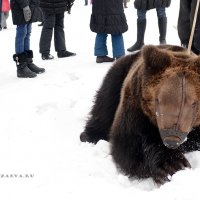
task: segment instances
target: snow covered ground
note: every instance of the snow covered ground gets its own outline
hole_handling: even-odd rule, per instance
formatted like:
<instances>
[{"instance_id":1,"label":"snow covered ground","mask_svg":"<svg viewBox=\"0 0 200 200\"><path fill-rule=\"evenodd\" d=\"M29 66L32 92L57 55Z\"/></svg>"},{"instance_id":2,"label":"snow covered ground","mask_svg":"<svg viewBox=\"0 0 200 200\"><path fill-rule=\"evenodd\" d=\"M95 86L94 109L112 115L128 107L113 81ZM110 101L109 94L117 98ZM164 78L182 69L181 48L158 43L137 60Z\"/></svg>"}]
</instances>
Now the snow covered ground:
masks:
<instances>
[{"instance_id":1,"label":"snow covered ground","mask_svg":"<svg viewBox=\"0 0 200 200\"><path fill-rule=\"evenodd\" d=\"M96 145L79 142L79 135L83 130L88 113L92 105L93 98L111 64L96 64L93 53L95 34L90 31L89 23L92 5L84 6L84 1L76 0L71 15L66 14L65 21L66 42L68 50L76 52L77 56L69 58L58 59L52 45L52 53L56 58L50 61L42 61L39 52L39 41L41 28L34 24L31 40L31 46L35 56L34 61L38 66L46 68L46 72L33 79L17 79L16 74L16 68L12 58L14 51L15 28L12 24L11 17L8 21L8 30L0 31L0 133L0 200L69 200L114 199L134 200L138 199L159 200L199 200L200 158L200 152L194 152L186 155L193 168L177 172L172 178L172 181L160 187L156 186L151 179L139 181L135 179L131 179L118 172L112 160L108 142L101 141ZM167 39L168 43L180 45L176 28L179 5L179 1L175 0L167 10L168 20L168 30ZM129 27L129 31L124 34L125 45L126 49L136 41L136 12L131 1L125 11ZM158 44L158 32L157 19L155 9L147 12L147 28L145 38L145 44ZM110 39L108 37L109 55L112 56Z\"/></svg>"}]
</instances>

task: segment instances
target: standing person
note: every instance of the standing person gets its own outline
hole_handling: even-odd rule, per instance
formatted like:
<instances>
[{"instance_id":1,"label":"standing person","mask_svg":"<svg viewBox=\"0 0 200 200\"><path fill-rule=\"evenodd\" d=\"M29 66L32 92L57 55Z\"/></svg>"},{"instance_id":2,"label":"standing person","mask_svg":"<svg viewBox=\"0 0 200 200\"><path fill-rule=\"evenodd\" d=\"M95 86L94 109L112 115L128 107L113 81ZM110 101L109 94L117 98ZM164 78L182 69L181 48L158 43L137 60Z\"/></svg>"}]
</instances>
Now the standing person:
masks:
<instances>
[{"instance_id":1,"label":"standing person","mask_svg":"<svg viewBox=\"0 0 200 200\"><path fill-rule=\"evenodd\" d=\"M85 4L83 5L87 6L88 4L88 0L85 0Z\"/></svg>"},{"instance_id":2,"label":"standing person","mask_svg":"<svg viewBox=\"0 0 200 200\"><path fill-rule=\"evenodd\" d=\"M44 21L39 44L40 48L40 52L42 55L42 59L45 60L49 60L54 58L50 53L51 42L52 38L53 30L54 32L54 43L55 49L57 53L58 58L68 57L71 56L75 56L76 54L66 50L65 40L64 25L64 15L65 11L68 11L69 15L74 0L68 0L70 1L62 0L40 0L40 7L42 8L44 16Z\"/></svg>"},{"instance_id":3,"label":"standing person","mask_svg":"<svg viewBox=\"0 0 200 200\"><path fill-rule=\"evenodd\" d=\"M128 29L128 27L123 7L123 0L93 0L92 3L92 12L90 22L90 27L91 31L97 33L96 36L94 50L94 55L97 56L96 61L98 63L108 62L112 62L125 54L123 37L122 33L126 32ZM111 34L112 42L112 44L113 58L106 56L108 55L107 44L107 38L108 34Z\"/></svg>"},{"instance_id":4,"label":"standing person","mask_svg":"<svg viewBox=\"0 0 200 200\"><path fill-rule=\"evenodd\" d=\"M42 16L41 10L39 7L39 0L11 0L10 3L11 7L13 24L18 26L16 27L15 48L15 53L13 56L14 61L16 62L17 70L17 77L27 78L31 78L36 77L37 74L42 73L46 70L46 69L37 67L33 62L33 52L30 48L30 39L32 28L32 23L35 22L40 21Z\"/></svg>"},{"instance_id":5,"label":"standing person","mask_svg":"<svg viewBox=\"0 0 200 200\"><path fill-rule=\"evenodd\" d=\"M189 42L191 32L194 16L195 11L197 3L197 0L181 0L180 3L179 15L178 20L178 33L181 43L182 46L187 47ZM200 13L199 9L198 11L196 24L193 41L192 46L192 51L197 54L200 54Z\"/></svg>"},{"instance_id":6,"label":"standing person","mask_svg":"<svg viewBox=\"0 0 200 200\"><path fill-rule=\"evenodd\" d=\"M157 13L158 22L159 34L160 34L159 39L160 44L166 44L166 40L167 24L167 19L166 15L165 8L170 6L171 2L171 0L154 0L156 1L148 0L135 0L134 3L134 5L137 10L137 40L135 44L129 48L128 47L127 51L131 52L139 50L144 44L144 38L146 27L146 12L151 9L156 9Z\"/></svg>"},{"instance_id":7,"label":"standing person","mask_svg":"<svg viewBox=\"0 0 200 200\"><path fill-rule=\"evenodd\" d=\"M2 6L1 13L2 11L1 16L1 28L6 29L7 29L7 22L6 21L9 16L10 6L9 0L1 0L2 2Z\"/></svg>"},{"instance_id":8,"label":"standing person","mask_svg":"<svg viewBox=\"0 0 200 200\"><path fill-rule=\"evenodd\" d=\"M0 0L0 23L1 21L1 16L2 4L2 0ZM0 32L2 30L1 23L0 24Z\"/></svg>"}]
</instances>

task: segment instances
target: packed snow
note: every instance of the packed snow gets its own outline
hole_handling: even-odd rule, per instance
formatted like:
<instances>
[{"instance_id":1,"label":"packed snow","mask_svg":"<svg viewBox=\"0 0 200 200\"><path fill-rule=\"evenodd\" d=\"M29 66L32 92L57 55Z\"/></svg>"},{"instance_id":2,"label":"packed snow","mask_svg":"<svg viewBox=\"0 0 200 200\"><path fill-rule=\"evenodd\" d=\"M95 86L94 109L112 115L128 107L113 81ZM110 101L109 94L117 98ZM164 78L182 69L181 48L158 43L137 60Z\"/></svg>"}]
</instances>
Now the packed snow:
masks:
<instances>
[{"instance_id":1,"label":"packed snow","mask_svg":"<svg viewBox=\"0 0 200 200\"><path fill-rule=\"evenodd\" d=\"M103 78L110 67L111 63L96 64L93 51L95 38L95 34L90 31L89 24L92 5L84 6L84 1L76 0L70 15L65 14L65 26L66 44L69 51L76 52L78 56L67 58L57 58L52 39L51 53L56 57L52 61L43 61L39 52L39 42L41 30L37 23L33 24L31 40L31 48L34 52L34 63L45 68L46 72L32 79L20 79L16 77L16 67L12 57L14 52L15 28L10 16L8 20L8 29L0 31L0 123L0 200L69 200L116 199L133 200L137 199L160 200L192 200L200 198L199 184L200 172L200 152L194 152L186 155L193 168L180 171L172 176L171 181L161 186L157 186L150 178L143 180L131 179L119 172L114 163L110 154L110 144L105 141L99 141L96 145L80 142L79 137L84 128L85 122L94 100L94 96L101 84ZM167 43L180 45L176 27L179 7L179 1L175 0L167 10L168 24ZM125 10L127 18L129 29L124 35L125 48L130 47L136 41L136 11L131 0ZM159 40L156 11L152 10L147 13L147 27L145 38L145 44L158 44ZM110 36L108 40L109 55L112 56Z\"/></svg>"}]
</instances>

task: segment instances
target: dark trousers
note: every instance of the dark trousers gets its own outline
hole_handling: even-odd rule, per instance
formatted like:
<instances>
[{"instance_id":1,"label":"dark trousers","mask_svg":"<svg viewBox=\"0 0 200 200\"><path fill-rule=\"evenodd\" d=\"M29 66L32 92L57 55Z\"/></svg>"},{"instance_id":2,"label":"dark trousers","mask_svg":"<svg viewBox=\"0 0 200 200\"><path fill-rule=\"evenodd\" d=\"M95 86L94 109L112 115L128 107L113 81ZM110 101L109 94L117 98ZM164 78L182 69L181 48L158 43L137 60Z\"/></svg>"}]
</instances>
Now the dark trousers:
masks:
<instances>
[{"instance_id":1,"label":"dark trousers","mask_svg":"<svg viewBox=\"0 0 200 200\"><path fill-rule=\"evenodd\" d=\"M181 43L184 44L188 45L191 32L192 25L194 17L194 15L197 3L197 0L181 0L180 3L180 7L178 21L178 33ZM200 11L198 11L198 13L195 30L193 42L193 44L196 49L200 50Z\"/></svg>"},{"instance_id":2,"label":"dark trousers","mask_svg":"<svg viewBox=\"0 0 200 200\"><path fill-rule=\"evenodd\" d=\"M137 15L139 22L141 20L145 20L146 18L146 12L148 11L144 10L137 10ZM166 18L166 15L165 8L156 8L157 16L159 18Z\"/></svg>"},{"instance_id":3,"label":"dark trousers","mask_svg":"<svg viewBox=\"0 0 200 200\"><path fill-rule=\"evenodd\" d=\"M56 52L65 51L66 49L65 42L64 23L64 13L56 14L50 14L44 13L44 22L41 34L40 41L39 46L40 44L40 53L50 53L51 43L53 32L54 30L54 42L55 50Z\"/></svg>"}]
</instances>

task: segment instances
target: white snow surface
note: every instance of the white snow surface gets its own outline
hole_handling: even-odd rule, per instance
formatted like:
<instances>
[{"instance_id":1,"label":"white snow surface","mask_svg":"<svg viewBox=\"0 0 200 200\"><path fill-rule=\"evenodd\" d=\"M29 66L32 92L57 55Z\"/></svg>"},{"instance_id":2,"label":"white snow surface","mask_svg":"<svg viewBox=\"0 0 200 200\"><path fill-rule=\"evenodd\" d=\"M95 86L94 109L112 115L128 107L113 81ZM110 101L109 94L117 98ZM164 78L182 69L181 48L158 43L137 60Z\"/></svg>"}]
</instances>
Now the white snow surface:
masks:
<instances>
[{"instance_id":1,"label":"white snow surface","mask_svg":"<svg viewBox=\"0 0 200 200\"><path fill-rule=\"evenodd\" d=\"M67 49L78 54L77 56L68 58L57 58L52 39L51 53L56 57L52 61L43 61L39 52L39 42L41 30L37 23L33 24L31 40L31 48L34 52L34 63L45 68L46 72L33 79L20 79L16 77L16 67L12 57L14 51L15 31L16 27L12 23L11 16L8 21L8 29L0 32L0 134L0 200L65 200L118 199L131 200L136 199L161 200L198 200L200 195L199 187L200 171L200 152L194 152L186 155L193 168L180 171L173 175L170 182L160 186L155 185L151 178L143 180L130 179L119 171L112 160L109 143L105 141L99 141L96 145L80 142L79 135L83 130L89 112L93 104L94 96L111 65L110 63L96 64L93 51L96 34L90 31L89 24L92 5L84 6L84 1L76 0L71 15L65 14L65 32ZM167 10L168 24L167 43L176 45L180 44L176 28L179 6L179 1L175 0ZM136 41L136 12L132 0L125 11L127 18L129 29L124 35L125 48L130 47ZM145 44L158 44L159 38L156 11L152 10L147 13L147 27L145 38ZM109 55L112 56L110 35L108 41ZM26 174L30 177L25 178ZM11 177L15 175L19 177Z\"/></svg>"}]
</instances>

